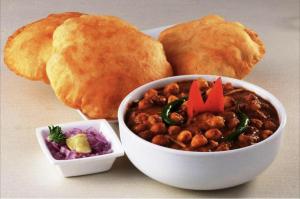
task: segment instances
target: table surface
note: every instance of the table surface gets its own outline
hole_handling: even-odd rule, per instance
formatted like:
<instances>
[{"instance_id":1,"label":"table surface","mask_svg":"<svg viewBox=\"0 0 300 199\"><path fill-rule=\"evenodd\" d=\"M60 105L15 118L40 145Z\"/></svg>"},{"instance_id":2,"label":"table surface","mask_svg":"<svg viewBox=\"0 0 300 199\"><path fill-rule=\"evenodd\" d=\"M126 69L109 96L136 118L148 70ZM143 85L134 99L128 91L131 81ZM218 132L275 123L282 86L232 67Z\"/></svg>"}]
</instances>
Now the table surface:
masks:
<instances>
[{"instance_id":1,"label":"table surface","mask_svg":"<svg viewBox=\"0 0 300 199\"><path fill-rule=\"evenodd\" d=\"M35 136L35 128L51 124L81 120L78 114L72 109L65 106L57 99L49 86L40 82L35 82L24 79L15 75L5 67L1 57L1 196L6 197L14 196L19 197L143 197L293 197L299 197L299 1L282 1L278 0L262 1L258 0L244 1L209 1L151 0L114 1L60 0L45 1L37 0L2 0L1 5L1 50L8 36L21 26L25 24L43 17L49 13L67 11L77 11L96 14L116 15L127 20L142 29L147 29L190 20L213 13L219 14L229 20L238 21L247 25L257 32L265 43L267 52L263 59L245 80L256 84L268 90L281 100L285 107L288 115L288 120L279 154L271 166L251 182L232 188L215 191L193 191L178 189L161 184L145 176L134 167L125 156L117 160L109 172L72 178L63 178L47 160L40 149Z\"/></svg>"}]
</instances>

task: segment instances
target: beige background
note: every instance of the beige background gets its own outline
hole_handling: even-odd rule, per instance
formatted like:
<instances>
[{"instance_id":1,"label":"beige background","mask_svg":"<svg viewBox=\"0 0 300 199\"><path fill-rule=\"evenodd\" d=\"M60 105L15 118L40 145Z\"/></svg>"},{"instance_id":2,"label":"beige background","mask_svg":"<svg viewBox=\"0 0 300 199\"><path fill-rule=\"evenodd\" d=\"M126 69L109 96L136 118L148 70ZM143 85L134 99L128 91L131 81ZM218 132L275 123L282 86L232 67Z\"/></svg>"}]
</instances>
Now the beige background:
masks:
<instances>
[{"instance_id":1,"label":"beige background","mask_svg":"<svg viewBox=\"0 0 300 199\"><path fill-rule=\"evenodd\" d=\"M110 172L100 174L64 179L46 159L43 155L36 140L34 132L35 127L58 123L81 120L78 114L58 101L49 86L39 82L33 82L16 76L5 68L1 58L1 196L6 197L12 196L43 197L117 197L223 197L299 197L299 1L282 1L278 0L262 1L258 0L244 1L162 1L158 0L150 1L132 0L134 1L58 0L45 1L37 0L1 0L1 50L9 34L10 35L20 26L43 17L52 12L71 11L79 11L88 13L116 15L129 21L143 29L147 29L197 18L213 12L223 16L227 19L241 22L257 31L267 46L267 53L263 60L246 79L270 91L281 100L285 107L288 115L288 121L279 155L269 168L254 180L238 187L216 191L191 191L174 188L164 185L152 180L141 173L124 157L117 160Z\"/></svg>"}]
</instances>

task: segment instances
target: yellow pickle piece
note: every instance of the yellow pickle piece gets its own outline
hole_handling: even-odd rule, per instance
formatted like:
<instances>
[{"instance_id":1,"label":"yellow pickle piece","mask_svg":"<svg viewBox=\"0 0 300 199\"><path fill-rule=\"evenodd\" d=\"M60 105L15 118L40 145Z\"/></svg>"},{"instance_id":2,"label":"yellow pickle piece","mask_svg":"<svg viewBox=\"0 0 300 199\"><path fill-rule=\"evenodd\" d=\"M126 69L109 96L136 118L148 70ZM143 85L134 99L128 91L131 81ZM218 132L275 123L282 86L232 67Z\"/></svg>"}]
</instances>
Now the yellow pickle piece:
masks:
<instances>
[{"instance_id":1,"label":"yellow pickle piece","mask_svg":"<svg viewBox=\"0 0 300 199\"><path fill-rule=\"evenodd\" d=\"M87 138L86 134L81 133L66 139L66 143L69 148L70 149L75 151L79 153L89 153L91 152L91 148Z\"/></svg>"}]
</instances>

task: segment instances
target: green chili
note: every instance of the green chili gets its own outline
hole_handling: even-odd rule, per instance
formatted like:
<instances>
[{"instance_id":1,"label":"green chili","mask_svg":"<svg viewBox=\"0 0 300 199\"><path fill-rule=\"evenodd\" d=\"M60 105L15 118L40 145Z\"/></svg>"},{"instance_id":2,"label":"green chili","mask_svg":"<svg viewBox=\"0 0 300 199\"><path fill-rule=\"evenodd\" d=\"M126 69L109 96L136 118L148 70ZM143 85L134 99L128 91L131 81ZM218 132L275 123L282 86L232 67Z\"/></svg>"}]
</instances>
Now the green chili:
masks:
<instances>
[{"instance_id":1,"label":"green chili","mask_svg":"<svg viewBox=\"0 0 300 199\"><path fill-rule=\"evenodd\" d=\"M163 107L161 115L163 120L164 120L164 122L170 125L174 125L178 123L174 121L169 118L169 115L173 112L179 109L179 108L187 99L187 97L182 97L184 98L181 98L170 103Z\"/></svg>"},{"instance_id":2,"label":"green chili","mask_svg":"<svg viewBox=\"0 0 300 199\"><path fill-rule=\"evenodd\" d=\"M232 141L236 139L248 126L249 122L250 121L248 116L244 113L240 111L237 113L238 117L238 118L240 122L235 131L223 139L226 141Z\"/></svg>"}]
</instances>

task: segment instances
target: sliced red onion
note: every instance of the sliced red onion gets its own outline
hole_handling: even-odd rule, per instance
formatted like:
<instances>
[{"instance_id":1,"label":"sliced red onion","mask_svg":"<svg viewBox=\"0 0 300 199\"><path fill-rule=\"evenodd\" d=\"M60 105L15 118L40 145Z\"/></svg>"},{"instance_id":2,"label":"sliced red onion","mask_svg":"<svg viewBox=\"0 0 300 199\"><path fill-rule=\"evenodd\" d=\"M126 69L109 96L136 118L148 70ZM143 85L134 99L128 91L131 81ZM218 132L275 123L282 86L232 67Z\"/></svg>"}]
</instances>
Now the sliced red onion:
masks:
<instances>
[{"instance_id":1,"label":"sliced red onion","mask_svg":"<svg viewBox=\"0 0 300 199\"><path fill-rule=\"evenodd\" d=\"M97 131L95 128L91 127L89 129L83 130L78 128L74 128L68 131L64 132L64 133L68 139L69 138L77 134L81 133L85 133L92 150L92 152L87 154L79 153L76 152L69 149L66 144L58 144L54 142L47 139L45 139L46 141L47 146L49 150L55 159L62 160L67 160L79 158L88 157L110 153L112 152L111 145L111 143L104 137L102 133Z\"/></svg>"}]
</instances>

